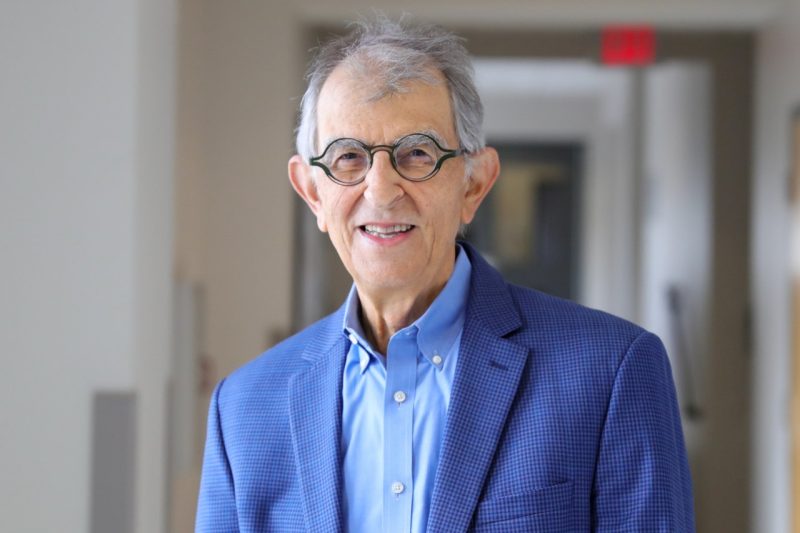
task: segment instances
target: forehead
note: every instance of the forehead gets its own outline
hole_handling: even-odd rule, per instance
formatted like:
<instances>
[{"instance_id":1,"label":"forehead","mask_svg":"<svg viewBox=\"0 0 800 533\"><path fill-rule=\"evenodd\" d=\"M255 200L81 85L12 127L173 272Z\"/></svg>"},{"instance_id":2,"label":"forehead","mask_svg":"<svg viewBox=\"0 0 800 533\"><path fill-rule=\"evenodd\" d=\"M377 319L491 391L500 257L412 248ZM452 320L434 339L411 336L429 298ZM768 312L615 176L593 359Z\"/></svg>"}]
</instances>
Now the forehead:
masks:
<instances>
[{"instance_id":1,"label":"forehead","mask_svg":"<svg viewBox=\"0 0 800 533\"><path fill-rule=\"evenodd\" d=\"M323 146L332 140L341 137L352 137L371 144L390 143L404 135L416 132L433 132L450 145L456 143L456 138L449 92L446 81L441 73L435 72L436 82L412 81L404 83L402 91L389 93L376 98L375 94L381 94L383 88L372 79L358 74L342 64L333 71L324 84L319 96L317 108L317 146Z\"/></svg>"}]
</instances>

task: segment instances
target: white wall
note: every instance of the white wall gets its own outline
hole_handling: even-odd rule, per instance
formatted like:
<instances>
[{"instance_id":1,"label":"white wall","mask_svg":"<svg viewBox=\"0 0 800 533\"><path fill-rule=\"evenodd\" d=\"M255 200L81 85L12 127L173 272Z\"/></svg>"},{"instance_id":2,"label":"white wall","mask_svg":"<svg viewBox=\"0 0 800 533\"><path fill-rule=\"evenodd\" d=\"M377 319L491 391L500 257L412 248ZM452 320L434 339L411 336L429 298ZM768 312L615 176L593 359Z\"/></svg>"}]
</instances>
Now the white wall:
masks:
<instances>
[{"instance_id":1,"label":"white wall","mask_svg":"<svg viewBox=\"0 0 800 533\"><path fill-rule=\"evenodd\" d=\"M711 358L712 239L713 219L712 205L710 72L706 64L670 62L649 68L644 78L644 185L642 189L642 265L639 296L641 300L641 324L661 337L669 354L682 412L683 425L693 476L697 527L702 531L716 520L710 513L714 502L727 494L714 484L717 478L709 470L709 458L719 452L707 443L708 420L725 416L725 412L716 412L706 398L711 387L704 372ZM671 313L670 290L677 292L679 311ZM699 417L692 417L687 410L696 406Z\"/></svg>"},{"instance_id":2,"label":"white wall","mask_svg":"<svg viewBox=\"0 0 800 533\"><path fill-rule=\"evenodd\" d=\"M790 356L790 262L789 258L790 226L786 180L789 169L789 117L800 101L800 0L791 0L779 18L762 32L758 40L754 192L753 201L753 249L752 258L755 341L755 373L753 377L754 403L754 423L753 440L755 475L753 490L754 518L753 531L768 533L785 533L790 529L791 491L789 404L791 371Z\"/></svg>"},{"instance_id":3,"label":"white wall","mask_svg":"<svg viewBox=\"0 0 800 533\"><path fill-rule=\"evenodd\" d=\"M133 355L138 405L137 463L135 532L140 533L156 533L163 531L167 521L166 432L167 401L166 390L172 352L173 246L177 45L177 0L135 0L139 16L135 21L138 54L132 68L137 75L136 100L132 102L136 118L135 129L134 222L133 246L134 254L134 332Z\"/></svg>"},{"instance_id":4,"label":"white wall","mask_svg":"<svg viewBox=\"0 0 800 533\"><path fill-rule=\"evenodd\" d=\"M631 151L633 111L630 101L633 87L630 73L623 69L606 69L586 62L496 59L478 59L475 63L477 84L485 106L485 126L488 139L501 141L578 142L585 148L581 196L580 263L578 300L582 303L634 320L636 316L635 287L630 281L635 278L637 260L635 242L635 191Z\"/></svg>"},{"instance_id":5,"label":"white wall","mask_svg":"<svg viewBox=\"0 0 800 533\"><path fill-rule=\"evenodd\" d=\"M158 359L168 353L169 315L161 290L169 285L171 249L172 106L174 3L149 0L108 2L81 0L74 2L13 2L4 4L0 27L0 268L3 278L0 315L3 379L0 402L3 436L0 440L0 531L89 531L91 398L99 390L136 390L140 409L137 532L158 532L163 521L163 482L159 460L163 426L159 424L163 376Z\"/></svg>"}]
</instances>

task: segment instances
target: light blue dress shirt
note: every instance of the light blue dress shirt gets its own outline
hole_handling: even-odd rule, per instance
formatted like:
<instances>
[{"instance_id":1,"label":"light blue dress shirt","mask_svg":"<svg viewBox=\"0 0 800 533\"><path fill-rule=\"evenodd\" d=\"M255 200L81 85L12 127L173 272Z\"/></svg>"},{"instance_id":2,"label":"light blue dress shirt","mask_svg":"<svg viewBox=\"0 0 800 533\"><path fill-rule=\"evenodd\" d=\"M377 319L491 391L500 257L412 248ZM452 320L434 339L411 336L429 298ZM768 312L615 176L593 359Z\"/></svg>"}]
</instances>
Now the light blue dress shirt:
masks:
<instances>
[{"instance_id":1,"label":"light blue dress shirt","mask_svg":"<svg viewBox=\"0 0 800 533\"><path fill-rule=\"evenodd\" d=\"M345 362L343 381L342 442L344 457L344 515L349 533L420 533L425 531L463 327L472 267L466 253L458 246L456 262L450 279L425 313L412 324L395 333L389 341L386 358L369 345L360 322L360 306L355 286L351 290L346 303L344 331L351 344Z\"/></svg>"}]
</instances>

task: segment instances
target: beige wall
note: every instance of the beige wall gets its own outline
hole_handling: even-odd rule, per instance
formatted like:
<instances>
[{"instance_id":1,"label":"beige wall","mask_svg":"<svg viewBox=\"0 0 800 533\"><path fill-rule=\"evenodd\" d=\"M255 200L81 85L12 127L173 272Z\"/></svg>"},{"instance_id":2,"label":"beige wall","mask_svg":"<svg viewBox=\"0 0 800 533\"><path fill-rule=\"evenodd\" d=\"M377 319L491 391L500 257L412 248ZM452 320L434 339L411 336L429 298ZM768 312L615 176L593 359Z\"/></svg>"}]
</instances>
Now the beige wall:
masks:
<instances>
[{"instance_id":1,"label":"beige wall","mask_svg":"<svg viewBox=\"0 0 800 533\"><path fill-rule=\"evenodd\" d=\"M295 101L302 62L295 54L298 30L286 12L266 2L207 2L183 1L182 6L181 68L179 86L179 151L177 167L177 276L205 284L206 303L206 350L216 364L217 379L265 350L274 331L287 331L290 319L292 199L285 169L291 152Z\"/></svg>"}]
</instances>

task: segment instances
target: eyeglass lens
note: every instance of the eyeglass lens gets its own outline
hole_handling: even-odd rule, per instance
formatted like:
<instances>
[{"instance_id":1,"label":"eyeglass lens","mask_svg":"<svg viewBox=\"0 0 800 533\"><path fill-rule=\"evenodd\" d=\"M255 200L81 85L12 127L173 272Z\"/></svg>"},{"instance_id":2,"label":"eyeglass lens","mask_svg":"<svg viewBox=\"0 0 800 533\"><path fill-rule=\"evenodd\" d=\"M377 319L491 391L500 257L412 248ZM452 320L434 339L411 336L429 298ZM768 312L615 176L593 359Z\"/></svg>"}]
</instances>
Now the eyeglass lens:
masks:
<instances>
[{"instance_id":1,"label":"eyeglass lens","mask_svg":"<svg viewBox=\"0 0 800 533\"><path fill-rule=\"evenodd\" d=\"M392 152L393 162L397 171L405 178L413 180L419 180L427 177L435 170L439 159L443 154L437 147L434 140L425 135L417 134L404 137L395 145ZM343 182L352 182L361 179L368 171L371 165L371 157L369 149L354 139L339 139L329 146L321 162L326 165L336 179ZM373 151L380 151L384 147L379 147Z\"/></svg>"}]
</instances>

